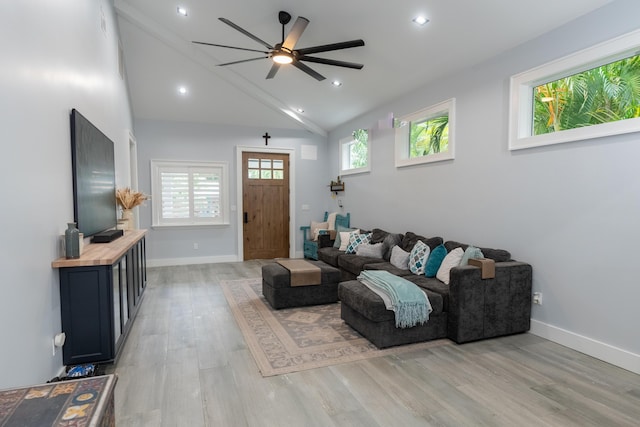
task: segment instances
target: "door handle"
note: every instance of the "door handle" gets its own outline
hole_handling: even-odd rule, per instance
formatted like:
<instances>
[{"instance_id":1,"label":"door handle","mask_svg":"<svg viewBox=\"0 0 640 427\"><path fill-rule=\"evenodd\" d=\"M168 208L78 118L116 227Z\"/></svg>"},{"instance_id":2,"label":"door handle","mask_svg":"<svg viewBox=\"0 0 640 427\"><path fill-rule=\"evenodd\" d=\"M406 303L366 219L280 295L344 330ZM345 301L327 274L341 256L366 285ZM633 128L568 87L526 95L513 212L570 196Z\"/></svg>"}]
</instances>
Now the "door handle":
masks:
<instances>
[{"instance_id":1,"label":"door handle","mask_svg":"<svg viewBox=\"0 0 640 427\"><path fill-rule=\"evenodd\" d=\"M248 213L246 212L244 212L244 218L243 220L245 224L248 223Z\"/></svg>"}]
</instances>

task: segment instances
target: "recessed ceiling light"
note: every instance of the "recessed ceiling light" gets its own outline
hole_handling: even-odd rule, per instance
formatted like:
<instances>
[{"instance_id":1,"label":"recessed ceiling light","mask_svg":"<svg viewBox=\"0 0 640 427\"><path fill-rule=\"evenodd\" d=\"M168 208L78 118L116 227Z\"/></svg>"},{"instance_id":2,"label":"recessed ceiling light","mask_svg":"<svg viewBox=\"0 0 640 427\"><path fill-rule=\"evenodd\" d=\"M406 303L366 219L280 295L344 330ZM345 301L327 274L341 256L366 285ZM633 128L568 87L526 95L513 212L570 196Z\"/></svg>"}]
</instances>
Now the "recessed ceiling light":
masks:
<instances>
[{"instance_id":1,"label":"recessed ceiling light","mask_svg":"<svg viewBox=\"0 0 640 427\"><path fill-rule=\"evenodd\" d=\"M416 24L420 26L423 26L429 22L429 18L428 20L425 16L420 15L415 17L414 17L412 21Z\"/></svg>"},{"instance_id":2,"label":"recessed ceiling light","mask_svg":"<svg viewBox=\"0 0 640 427\"><path fill-rule=\"evenodd\" d=\"M338 81L339 80L335 80L331 82L332 85L338 87L342 85L342 82Z\"/></svg>"},{"instance_id":3,"label":"recessed ceiling light","mask_svg":"<svg viewBox=\"0 0 640 427\"><path fill-rule=\"evenodd\" d=\"M181 6L178 6L177 9L177 13L182 16L187 16L188 14L187 9Z\"/></svg>"},{"instance_id":4,"label":"recessed ceiling light","mask_svg":"<svg viewBox=\"0 0 640 427\"><path fill-rule=\"evenodd\" d=\"M297 112L302 114L303 112L304 114L304 109L300 108L296 108L296 110Z\"/></svg>"},{"instance_id":5,"label":"recessed ceiling light","mask_svg":"<svg viewBox=\"0 0 640 427\"><path fill-rule=\"evenodd\" d=\"M181 86L178 88L178 92L183 95L186 95L188 91L186 87L185 86Z\"/></svg>"}]
</instances>

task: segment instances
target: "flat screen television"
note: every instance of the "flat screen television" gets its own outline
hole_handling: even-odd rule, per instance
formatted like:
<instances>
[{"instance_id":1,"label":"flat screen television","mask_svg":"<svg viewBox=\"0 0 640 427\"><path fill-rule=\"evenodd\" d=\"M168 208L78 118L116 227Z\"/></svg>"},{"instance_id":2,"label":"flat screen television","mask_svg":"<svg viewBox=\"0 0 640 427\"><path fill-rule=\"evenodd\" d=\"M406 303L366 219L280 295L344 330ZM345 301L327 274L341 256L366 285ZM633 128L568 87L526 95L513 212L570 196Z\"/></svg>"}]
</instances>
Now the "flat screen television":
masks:
<instances>
[{"instance_id":1,"label":"flat screen television","mask_svg":"<svg viewBox=\"0 0 640 427\"><path fill-rule=\"evenodd\" d=\"M86 237L93 236L116 227L117 223L116 193L114 154L114 145L112 141L74 108L71 112L71 136L73 187L74 218L79 230Z\"/></svg>"}]
</instances>

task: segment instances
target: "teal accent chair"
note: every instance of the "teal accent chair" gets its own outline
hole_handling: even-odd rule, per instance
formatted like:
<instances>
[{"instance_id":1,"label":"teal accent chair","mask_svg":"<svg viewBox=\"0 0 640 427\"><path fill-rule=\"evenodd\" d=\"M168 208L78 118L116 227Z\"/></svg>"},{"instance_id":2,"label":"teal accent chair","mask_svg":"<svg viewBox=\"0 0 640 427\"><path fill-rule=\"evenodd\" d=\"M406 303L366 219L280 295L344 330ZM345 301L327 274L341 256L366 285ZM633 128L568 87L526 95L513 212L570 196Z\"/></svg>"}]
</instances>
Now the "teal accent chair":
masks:
<instances>
[{"instance_id":1,"label":"teal accent chair","mask_svg":"<svg viewBox=\"0 0 640 427\"><path fill-rule=\"evenodd\" d=\"M318 259L317 253L319 248L332 245L333 241L328 238L328 234L325 236L320 236L317 241L314 241L311 232L311 227L310 226L301 226L300 229L303 233L303 248L304 258L316 260ZM339 226L349 228L350 226L350 212L344 215L340 214L336 215L335 227L337 231ZM330 213L325 212L324 217L322 222L326 222Z\"/></svg>"}]
</instances>

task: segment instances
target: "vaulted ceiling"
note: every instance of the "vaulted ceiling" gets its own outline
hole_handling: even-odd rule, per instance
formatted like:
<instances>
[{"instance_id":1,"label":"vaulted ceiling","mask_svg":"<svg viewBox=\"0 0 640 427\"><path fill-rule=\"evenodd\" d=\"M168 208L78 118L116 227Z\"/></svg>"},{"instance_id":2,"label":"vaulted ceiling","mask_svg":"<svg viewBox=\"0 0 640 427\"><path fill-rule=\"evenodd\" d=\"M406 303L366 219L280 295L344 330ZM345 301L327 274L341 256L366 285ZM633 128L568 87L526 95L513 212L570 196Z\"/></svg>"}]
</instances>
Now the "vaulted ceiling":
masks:
<instances>
[{"instance_id":1,"label":"vaulted ceiling","mask_svg":"<svg viewBox=\"0 0 640 427\"><path fill-rule=\"evenodd\" d=\"M223 1L201 0L115 0L130 92L135 118L253 126L271 128L304 129L323 135L343 123L432 81L470 67L566 23L607 3L612 0L404 0L400 1L362 0L246 0ZM282 42L282 27L277 20L280 10L289 12L293 17L284 30L287 34L299 15L310 21L295 47L300 48L358 39L365 40L365 46L316 54L314 56L364 64L361 70L311 63L305 63L327 79L319 82L291 65L282 66L273 79L265 79L272 65L272 59L263 59L226 66L217 64L260 57L260 53L192 44L194 40L264 51L262 45L217 19L223 17L272 45ZM430 20L425 26L417 26L411 19L422 14ZM178 5L187 9L187 17L177 13ZM330 83L336 79L343 83L337 88ZM180 85L186 88L186 95L178 92Z\"/></svg>"}]
</instances>

